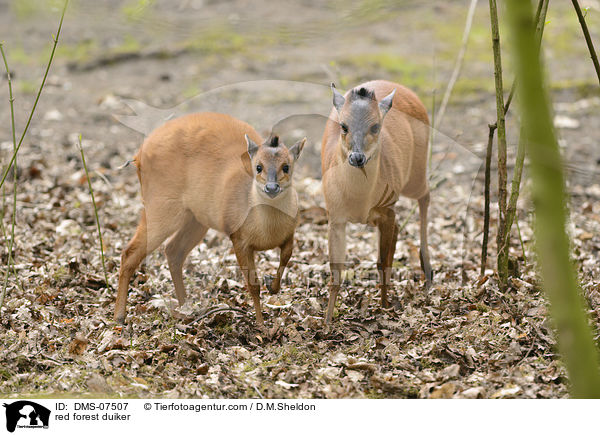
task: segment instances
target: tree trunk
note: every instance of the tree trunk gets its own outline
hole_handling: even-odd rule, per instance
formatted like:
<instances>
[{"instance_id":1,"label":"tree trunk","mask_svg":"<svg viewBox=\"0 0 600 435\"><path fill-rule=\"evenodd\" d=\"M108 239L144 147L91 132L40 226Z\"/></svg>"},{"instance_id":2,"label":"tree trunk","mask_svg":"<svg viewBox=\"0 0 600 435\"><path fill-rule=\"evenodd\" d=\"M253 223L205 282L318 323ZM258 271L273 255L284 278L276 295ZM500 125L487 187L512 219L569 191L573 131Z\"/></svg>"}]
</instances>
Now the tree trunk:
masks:
<instances>
[{"instance_id":1,"label":"tree trunk","mask_svg":"<svg viewBox=\"0 0 600 435\"><path fill-rule=\"evenodd\" d=\"M507 166L506 168L507 155L505 121L502 69L499 28L496 1L494 0L489 0L493 51L494 57L494 71L496 95L498 142L498 213L497 248L497 270L501 289L505 289L508 281L508 248L504 242L505 238L504 234L506 226L505 221L506 217L507 199Z\"/></svg>"},{"instance_id":2,"label":"tree trunk","mask_svg":"<svg viewBox=\"0 0 600 435\"><path fill-rule=\"evenodd\" d=\"M565 187L560 153L553 126L549 99L543 86L544 81L539 53L534 32L530 0L507 0L507 12L512 39L518 83L518 92L524 132L527 139L527 152L530 158L530 168L533 184L533 199L536 216L535 236L540 268L545 290L551 305L551 313L558 331L559 348L566 364L570 379L573 398L600 398L600 373L598 369L598 353L593 340L574 268L569 255L570 244L566 231Z\"/></svg>"}]
</instances>

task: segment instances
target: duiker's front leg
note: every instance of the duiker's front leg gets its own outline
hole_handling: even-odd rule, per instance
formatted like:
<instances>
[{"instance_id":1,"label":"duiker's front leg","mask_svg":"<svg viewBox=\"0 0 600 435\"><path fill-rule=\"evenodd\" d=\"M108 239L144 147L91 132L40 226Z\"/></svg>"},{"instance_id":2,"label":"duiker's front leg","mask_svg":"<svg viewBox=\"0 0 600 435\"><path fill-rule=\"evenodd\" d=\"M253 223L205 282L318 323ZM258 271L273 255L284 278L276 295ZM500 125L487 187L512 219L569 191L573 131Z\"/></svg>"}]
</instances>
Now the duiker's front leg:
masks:
<instances>
[{"instance_id":1,"label":"duiker's front leg","mask_svg":"<svg viewBox=\"0 0 600 435\"><path fill-rule=\"evenodd\" d=\"M342 273L344 269L346 256L346 222L336 223L330 222L328 230L329 254L331 276L331 280L329 288L329 301L326 316L326 323L331 323L335 306L335 302L340 288L342 277Z\"/></svg>"},{"instance_id":2,"label":"duiker's front leg","mask_svg":"<svg viewBox=\"0 0 600 435\"><path fill-rule=\"evenodd\" d=\"M260 301L260 285L257 278L254 257L254 250L248 247L234 238L232 238L233 245L237 260L241 269L248 290L252 297L255 310L257 323L260 328L264 328L264 323Z\"/></svg>"},{"instance_id":3,"label":"duiker's front leg","mask_svg":"<svg viewBox=\"0 0 600 435\"><path fill-rule=\"evenodd\" d=\"M282 275L291 257L293 249L294 238L293 235L283 243L280 247L281 250L280 255L280 263L277 272L276 276L269 290L270 294L276 294L280 291Z\"/></svg>"},{"instance_id":4,"label":"duiker's front leg","mask_svg":"<svg viewBox=\"0 0 600 435\"><path fill-rule=\"evenodd\" d=\"M426 288L430 287L432 283L433 274L430 262L428 246L428 214L428 207L430 199L430 194L429 192L418 200L420 219L420 257L422 269L425 275L426 283Z\"/></svg>"},{"instance_id":5,"label":"duiker's front leg","mask_svg":"<svg viewBox=\"0 0 600 435\"><path fill-rule=\"evenodd\" d=\"M381 300L381 306L384 308L390 307L387 296L388 289L391 284L392 269L393 259L395 251L398 232L398 227L396 223L394 210L390 209L385 209L377 222L377 226L379 231L379 257L377 265L380 278Z\"/></svg>"}]
</instances>

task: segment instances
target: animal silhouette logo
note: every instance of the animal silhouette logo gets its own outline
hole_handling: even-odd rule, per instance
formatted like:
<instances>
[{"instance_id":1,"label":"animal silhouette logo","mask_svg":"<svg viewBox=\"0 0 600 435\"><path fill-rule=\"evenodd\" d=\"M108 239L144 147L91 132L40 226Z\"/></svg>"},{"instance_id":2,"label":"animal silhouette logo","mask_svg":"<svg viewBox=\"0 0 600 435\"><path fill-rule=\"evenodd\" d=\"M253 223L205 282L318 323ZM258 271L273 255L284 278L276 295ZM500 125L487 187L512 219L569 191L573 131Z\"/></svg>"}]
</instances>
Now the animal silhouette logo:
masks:
<instances>
[{"instance_id":1,"label":"animal silhouette logo","mask_svg":"<svg viewBox=\"0 0 600 435\"><path fill-rule=\"evenodd\" d=\"M23 401L17 401L10 404L2 404L6 409L6 425L8 432L14 432L17 427L22 428L48 428L51 411L43 406L31 401L21 400Z\"/></svg>"}]
</instances>

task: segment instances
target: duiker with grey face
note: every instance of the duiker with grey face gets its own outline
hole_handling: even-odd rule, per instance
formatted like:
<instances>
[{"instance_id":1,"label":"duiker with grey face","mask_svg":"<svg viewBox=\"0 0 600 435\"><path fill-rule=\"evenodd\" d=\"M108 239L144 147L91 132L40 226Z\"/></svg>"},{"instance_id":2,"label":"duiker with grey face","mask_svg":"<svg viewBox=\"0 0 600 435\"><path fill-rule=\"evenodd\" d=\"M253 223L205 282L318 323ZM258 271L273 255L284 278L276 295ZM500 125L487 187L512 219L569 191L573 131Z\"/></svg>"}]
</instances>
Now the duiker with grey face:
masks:
<instances>
[{"instance_id":1,"label":"duiker with grey face","mask_svg":"<svg viewBox=\"0 0 600 435\"><path fill-rule=\"evenodd\" d=\"M263 325L260 301L260 285L257 278L254 257L255 251L281 247L280 264L270 289L273 294L279 292L282 274L292 254L295 227L298 221L298 206L297 195L292 185L293 166L307 139L301 140L289 149L275 136L264 143L256 131L249 125L228 115L213 113L198 113L169 121L149 135L134 158L141 186L144 207L136 233L122 253L118 291L115 307L115 321L124 322L129 282L133 273L143 259L167 239L166 254L178 301L183 304L186 298L182 274L182 265L190 251L201 241L209 228L226 233L230 238L248 290L252 297L258 325Z\"/></svg>"},{"instance_id":2,"label":"duiker with grey face","mask_svg":"<svg viewBox=\"0 0 600 435\"><path fill-rule=\"evenodd\" d=\"M338 113L341 132L342 152L347 152L349 164L361 169L373 156L378 151L377 144L383 120L392 105L395 89L380 102L376 101L374 92L363 87L353 89L348 95L348 101L332 86L334 106Z\"/></svg>"},{"instance_id":3,"label":"duiker with grey face","mask_svg":"<svg viewBox=\"0 0 600 435\"><path fill-rule=\"evenodd\" d=\"M377 226L379 234L379 256L377 266L380 277L381 299L382 307L388 307L387 292L391 283L391 272L398 232L395 216L394 205L400 195L418 200L420 214L421 234L420 256L427 287L431 284L432 276L427 243L427 211L430 197L427 179L427 167L429 124L426 109L415 94L399 84L381 80L363 83L342 96L332 84L334 108L331 113L324 132L321 150L323 185L329 221L329 257L332 276L326 321L331 322L345 264L346 248L346 225L349 221Z\"/></svg>"}]
</instances>

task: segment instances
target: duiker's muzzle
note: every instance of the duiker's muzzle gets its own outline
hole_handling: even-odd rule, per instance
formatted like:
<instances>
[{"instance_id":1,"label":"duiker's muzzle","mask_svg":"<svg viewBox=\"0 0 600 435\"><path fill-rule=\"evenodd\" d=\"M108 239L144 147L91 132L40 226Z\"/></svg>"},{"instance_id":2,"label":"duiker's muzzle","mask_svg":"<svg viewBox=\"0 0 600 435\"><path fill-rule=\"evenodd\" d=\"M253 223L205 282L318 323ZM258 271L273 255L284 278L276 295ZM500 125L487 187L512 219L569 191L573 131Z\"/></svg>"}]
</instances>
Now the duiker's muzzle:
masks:
<instances>
[{"instance_id":1,"label":"duiker's muzzle","mask_svg":"<svg viewBox=\"0 0 600 435\"><path fill-rule=\"evenodd\" d=\"M364 153L358 152L351 152L348 158L350 165L355 166L353 167L361 168L366 164L367 160L367 159Z\"/></svg>"}]
</instances>

